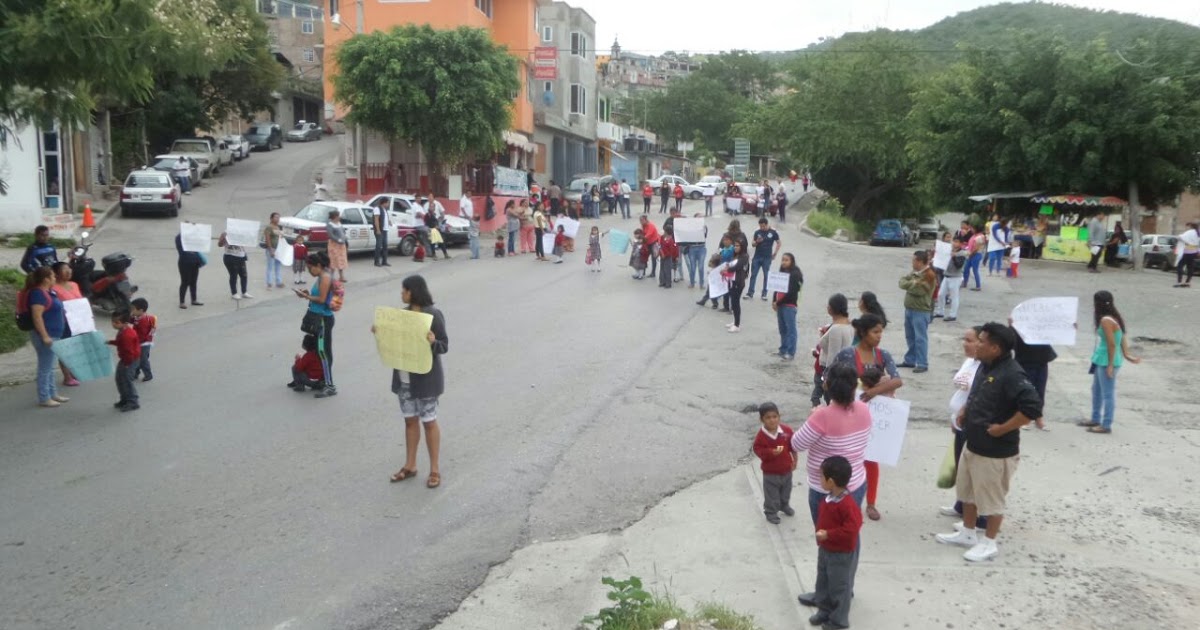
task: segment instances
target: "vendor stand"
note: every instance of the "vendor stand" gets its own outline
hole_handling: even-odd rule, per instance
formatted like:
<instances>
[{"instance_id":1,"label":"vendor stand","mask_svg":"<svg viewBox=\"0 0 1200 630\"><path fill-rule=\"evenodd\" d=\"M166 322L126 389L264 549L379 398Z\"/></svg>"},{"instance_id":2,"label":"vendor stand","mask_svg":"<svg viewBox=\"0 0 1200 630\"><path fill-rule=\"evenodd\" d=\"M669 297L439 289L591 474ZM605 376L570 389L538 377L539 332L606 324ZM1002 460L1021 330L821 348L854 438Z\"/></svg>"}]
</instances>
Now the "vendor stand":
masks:
<instances>
[{"instance_id":1,"label":"vendor stand","mask_svg":"<svg viewBox=\"0 0 1200 630\"><path fill-rule=\"evenodd\" d=\"M1030 197L1030 202L1039 205L1038 217L1049 216L1048 230L1045 236L1044 259L1057 261L1086 263L1091 259L1088 244L1089 236L1086 222L1093 215L1098 213L1111 214L1123 210L1127 205L1127 201L1111 196L1102 197L1072 194L1065 195L1042 195Z\"/></svg>"}]
</instances>

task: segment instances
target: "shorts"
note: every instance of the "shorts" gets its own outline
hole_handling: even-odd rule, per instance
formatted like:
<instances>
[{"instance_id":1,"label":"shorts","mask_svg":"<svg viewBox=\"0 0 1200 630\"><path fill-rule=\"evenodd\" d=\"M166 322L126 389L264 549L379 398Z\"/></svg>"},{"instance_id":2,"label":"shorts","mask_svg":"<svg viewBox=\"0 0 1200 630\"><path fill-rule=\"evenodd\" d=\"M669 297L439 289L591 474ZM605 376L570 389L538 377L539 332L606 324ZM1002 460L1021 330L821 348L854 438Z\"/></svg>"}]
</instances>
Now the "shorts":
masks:
<instances>
[{"instance_id":1,"label":"shorts","mask_svg":"<svg viewBox=\"0 0 1200 630\"><path fill-rule=\"evenodd\" d=\"M418 417L422 423L429 423L437 420L438 404L438 398L415 398L411 396L411 384L401 382L398 396L402 413L405 418Z\"/></svg>"},{"instance_id":2,"label":"shorts","mask_svg":"<svg viewBox=\"0 0 1200 630\"><path fill-rule=\"evenodd\" d=\"M965 448L961 454L956 479L957 499L965 503L972 503L976 505L980 516L1004 515L1006 506L1006 499L1011 479L1017 468L1020 455L1004 458L991 458L978 455Z\"/></svg>"}]
</instances>

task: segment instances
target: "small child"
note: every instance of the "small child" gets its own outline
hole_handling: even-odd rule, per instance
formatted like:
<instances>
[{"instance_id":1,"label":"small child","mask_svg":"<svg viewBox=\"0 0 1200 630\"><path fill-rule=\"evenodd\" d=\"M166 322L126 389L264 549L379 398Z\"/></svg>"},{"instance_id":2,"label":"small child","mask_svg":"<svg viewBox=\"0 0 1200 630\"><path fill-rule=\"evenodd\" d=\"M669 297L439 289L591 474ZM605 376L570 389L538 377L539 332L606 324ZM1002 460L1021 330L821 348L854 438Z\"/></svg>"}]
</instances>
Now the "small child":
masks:
<instances>
[{"instance_id":1,"label":"small child","mask_svg":"<svg viewBox=\"0 0 1200 630\"><path fill-rule=\"evenodd\" d=\"M1021 248L1017 246L1011 247L1011 252L1009 256L1009 269L1008 276L1012 278L1018 278L1018 271L1021 255Z\"/></svg>"},{"instance_id":2,"label":"small child","mask_svg":"<svg viewBox=\"0 0 1200 630\"><path fill-rule=\"evenodd\" d=\"M302 235L296 235L293 246L293 261L292 268L294 275L294 284L306 284L308 276L306 264L306 259L308 254L308 250L305 244L305 237Z\"/></svg>"},{"instance_id":3,"label":"small child","mask_svg":"<svg viewBox=\"0 0 1200 630\"><path fill-rule=\"evenodd\" d=\"M554 246L552 251L552 255L555 256L554 264L561 264L563 261L563 257L566 238L563 225L556 228L556 233L554 239Z\"/></svg>"},{"instance_id":4,"label":"small child","mask_svg":"<svg viewBox=\"0 0 1200 630\"><path fill-rule=\"evenodd\" d=\"M502 234L498 234L494 246L494 258L505 258L505 236Z\"/></svg>"},{"instance_id":5,"label":"small child","mask_svg":"<svg viewBox=\"0 0 1200 630\"><path fill-rule=\"evenodd\" d=\"M778 512L782 511L788 517L794 516L795 512L790 506L790 499L792 488L792 476L798 461L791 446L793 430L780 422L780 415L777 406L772 402L764 402L758 408L762 428L756 434L753 444L753 452L760 458L763 475L764 511L767 521L774 524L780 524Z\"/></svg>"},{"instance_id":6,"label":"small child","mask_svg":"<svg viewBox=\"0 0 1200 630\"><path fill-rule=\"evenodd\" d=\"M811 625L821 625L823 630L849 628L849 611L852 597L851 586L854 580L855 552L862 523L862 515L857 503L847 490L852 472L850 463L843 456L833 456L824 460L821 466L823 488L829 493L819 501L815 535L818 546L818 571L813 597L819 610L808 619Z\"/></svg>"},{"instance_id":7,"label":"small child","mask_svg":"<svg viewBox=\"0 0 1200 630\"><path fill-rule=\"evenodd\" d=\"M664 229L662 237L660 241L660 263L659 284L660 288L671 289L674 271L677 267L680 253L680 249L676 243L673 236L673 229L669 227Z\"/></svg>"},{"instance_id":8,"label":"small child","mask_svg":"<svg viewBox=\"0 0 1200 630\"><path fill-rule=\"evenodd\" d=\"M302 342L303 354L297 354L292 368L292 381L287 384L293 391L303 393L307 389L317 390L324 388L324 371L322 363L317 351L318 347L318 341L316 335L305 335Z\"/></svg>"},{"instance_id":9,"label":"small child","mask_svg":"<svg viewBox=\"0 0 1200 630\"><path fill-rule=\"evenodd\" d=\"M720 259L721 263L727 263L733 260L735 251L732 239L728 236L723 236L720 242Z\"/></svg>"},{"instance_id":10,"label":"small child","mask_svg":"<svg viewBox=\"0 0 1200 630\"><path fill-rule=\"evenodd\" d=\"M593 226L590 230L588 248L585 259L585 262L593 272L601 272L601 267L602 250L601 247L601 237L607 234L607 231L602 233L597 226Z\"/></svg>"},{"instance_id":11,"label":"small child","mask_svg":"<svg viewBox=\"0 0 1200 630\"><path fill-rule=\"evenodd\" d=\"M118 331L114 339L106 343L116 346L118 354L118 363L115 369L115 380L120 398L114 406L122 412L132 411L140 408L138 396L134 383L134 374L140 360L140 344L138 336L131 322L131 314L126 311L119 311L112 314L111 321L113 328Z\"/></svg>"},{"instance_id":12,"label":"small child","mask_svg":"<svg viewBox=\"0 0 1200 630\"><path fill-rule=\"evenodd\" d=\"M147 314L148 302L145 298L136 298L131 303L131 322L138 336L140 347L140 358L133 375L134 380L141 374L143 382L148 382L154 379L150 363L150 353L154 343L154 338L157 327L157 320L155 316Z\"/></svg>"},{"instance_id":13,"label":"small child","mask_svg":"<svg viewBox=\"0 0 1200 630\"><path fill-rule=\"evenodd\" d=\"M630 265L634 270L633 279L644 279L648 258L648 251L643 242L643 231L637 228L634 232L630 258Z\"/></svg>"}]
</instances>

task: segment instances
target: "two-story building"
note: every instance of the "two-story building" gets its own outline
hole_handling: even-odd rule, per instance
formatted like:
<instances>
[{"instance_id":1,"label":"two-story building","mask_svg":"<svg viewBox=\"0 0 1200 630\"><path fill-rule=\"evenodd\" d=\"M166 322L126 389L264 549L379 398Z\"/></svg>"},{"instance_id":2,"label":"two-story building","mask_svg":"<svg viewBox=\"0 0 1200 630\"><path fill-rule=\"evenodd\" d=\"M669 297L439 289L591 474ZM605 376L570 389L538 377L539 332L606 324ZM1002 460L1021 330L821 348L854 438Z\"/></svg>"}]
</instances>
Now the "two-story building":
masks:
<instances>
[{"instance_id":1,"label":"two-story building","mask_svg":"<svg viewBox=\"0 0 1200 630\"><path fill-rule=\"evenodd\" d=\"M257 0L258 11L266 23L273 53L286 70L284 83L275 95L276 102L271 111L261 112L255 116L255 120L277 122L286 130L301 120L322 124L325 117L323 67L325 20L324 9L311 3L297 2L290 0ZM233 120L235 133L240 133L241 121Z\"/></svg>"},{"instance_id":2,"label":"two-story building","mask_svg":"<svg viewBox=\"0 0 1200 630\"><path fill-rule=\"evenodd\" d=\"M535 162L535 173L539 182L545 184L552 180L564 186L578 174L597 172L597 150L598 88L594 49L595 21L586 11L563 2L551 2L540 7L539 18L538 47L555 49L555 64L535 67L534 88L535 114L534 142L539 146Z\"/></svg>"}]
</instances>

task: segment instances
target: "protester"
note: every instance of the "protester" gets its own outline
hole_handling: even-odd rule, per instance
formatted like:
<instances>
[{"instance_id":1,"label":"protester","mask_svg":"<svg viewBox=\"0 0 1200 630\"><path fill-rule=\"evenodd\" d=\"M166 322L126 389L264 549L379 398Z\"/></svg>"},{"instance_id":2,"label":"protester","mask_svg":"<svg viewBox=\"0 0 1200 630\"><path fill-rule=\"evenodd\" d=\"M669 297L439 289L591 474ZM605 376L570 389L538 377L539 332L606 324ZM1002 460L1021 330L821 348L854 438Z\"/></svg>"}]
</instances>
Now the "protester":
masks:
<instances>
[{"instance_id":1,"label":"protester","mask_svg":"<svg viewBox=\"0 0 1200 630\"><path fill-rule=\"evenodd\" d=\"M550 225L540 207L535 207L533 214L535 256L535 260L540 261L544 261L548 260L545 254L543 237Z\"/></svg>"},{"instance_id":2,"label":"protester","mask_svg":"<svg viewBox=\"0 0 1200 630\"><path fill-rule=\"evenodd\" d=\"M1124 229L1121 221L1116 221L1114 227L1112 236L1106 242L1104 252L1104 262L1106 266L1112 267L1120 265L1118 257L1120 246L1128 242L1129 238Z\"/></svg>"},{"instance_id":3,"label":"protester","mask_svg":"<svg viewBox=\"0 0 1200 630\"><path fill-rule=\"evenodd\" d=\"M767 301L767 280L772 262L776 257L781 247L780 237L777 231L770 227L767 219L763 217L758 220L758 229L753 233L754 253L751 265L748 290L744 299L753 299L755 290L755 284L760 271L763 278L762 300Z\"/></svg>"},{"instance_id":4,"label":"protester","mask_svg":"<svg viewBox=\"0 0 1200 630\"><path fill-rule=\"evenodd\" d=\"M1093 376L1091 421L1077 423L1092 433L1111 434L1115 411L1115 388L1117 375L1125 360L1136 365L1141 359L1129 354L1126 335L1126 324L1122 316L1115 306L1114 299L1110 292L1102 290L1094 293L1094 323L1098 340L1092 356L1090 372Z\"/></svg>"},{"instance_id":5,"label":"protester","mask_svg":"<svg viewBox=\"0 0 1200 630\"><path fill-rule=\"evenodd\" d=\"M995 217L989 231L987 246L988 260L988 275L999 274L1003 272L1003 261L1005 252L1011 245L1011 230L1008 226L1008 220Z\"/></svg>"},{"instance_id":6,"label":"protester","mask_svg":"<svg viewBox=\"0 0 1200 630\"><path fill-rule=\"evenodd\" d=\"M1200 253L1200 222L1191 222L1187 224L1189 229L1179 235L1178 240L1182 247L1182 254L1179 258L1176 267L1177 281L1174 288L1189 288L1194 272L1195 262ZM1184 278L1185 270L1187 275L1186 282Z\"/></svg>"},{"instance_id":7,"label":"protester","mask_svg":"<svg viewBox=\"0 0 1200 630\"><path fill-rule=\"evenodd\" d=\"M218 241L218 246L224 248L222 260L228 274L231 297L234 300L248 299L253 297L247 290L247 254L244 247L230 244L226 233L222 232ZM240 281L240 291L238 291Z\"/></svg>"},{"instance_id":8,"label":"protester","mask_svg":"<svg viewBox=\"0 0 1200 630\"><path fill-rule=\"evenodd\" d=\"M282 236L282 229L280 225L280 216L279 212L272 212L269 218L269 222L263 229L260 239L266 255L266 286L268 290L285 287L282 281L282 264L275 254L279 241Z\"/></svg>"},{"instance_id":9,"label":"protester","mask_svg":"<svg viewBox=\"0 0 1200 630\"><path fill-rule=\"evenodd\" d=\"M302 344L303 354L296 354L291 370L292 379L286 386L299 393L304 393L309 389L315 390L324 389L324 374L322 362L317 352L318 341L316 336L310 334L303 337Z\"/></svg>"},{"instance_id":10,"label":"protester","mask_svg":"<svg viewBox=\"0 0 1200 630\"><path fill-rule=\"evenodd\" d=\"M732 309L734 321L726 327L730 333L736 333L740 331L741 319L741 301L738 297L744 287L749 269L749 258L746 252L742 241L734 241L734 260L726 264L725 271L734 274L729 289L730 300L729 305Z\"/></svg>"},{"instance_id":11,"label":"protester","mask_svg":"<svg viewBox=\"0 0 1200 630\"><path fill-rule=\"evenodd\" d=\"M51 347L55 341L62 338L66 328L65 311L61 301L53 290L55 278L52 268L48 266L35 267L27 276L24 288L18 297L17 313L28 313L30 325L30 338L37 357L36 385L39 405L43 407L56 407L70 399L57 393L54 372L56 357Z\"/></svg>"},{"instance_id":12,"label":"protester","mask_svg":"<svg viewBox=\"0 0 1200 630\"><path fill-rule=\"evenodd\" d=\"M126 311L117 311L112 314L111 321L113 328L118 331L114 339L106 342L117 347L118 361L114 369L116 386L119 394L119 401L113 406L122 412L134 411L140 408L139 399L135 384L135 374L140 358L140 342L130 320L130 313Z\"/></svg>"},{"instance_id":13,"label":"protester","mask_svg":"<svg viewBox=\"0 0 1200 630\"><path fill-rule=\"evenodd\" d=\"M980 362L976 357L980 334L982 327L976 326L968 329L964 334L962 346L965 357L964 361L952 379L954 391L949 402L951 429L954 436L954 459L956 463L960 460L962 451L966 443L966 436L958 422L959 414L966 406ZM939 510L942 515L961 517L963 513L963 503L957 500L952 506L943 507ZM986 517L978 516L976 520L976 528L981 530L986 528Z\"/></svg>"},{"instance_id":14,"label":"protester","mask_svg":"<svg viewBox=\"0 0 1200 630\"><path fill-rule=\"evenodd\" d=\"M305 280L302 275L305 270L305 260L308 253L308 249L305 243L305 236L302 234L296 234L293 244L293 260L292 264L293 278L293 284L304 284Z\"/></svg>"},{"instance_id":15,"label":"protester","mask_svg":"<svg viewBox=\"0 0 1200 630\"><path fill-rule=\"evenodd\" d=\"M796 318L801 289L803 284L803 273L796 264L793 254L784 253L781 261L780 272L788 275L788 289L786 293L776 292L774 296L773 308L776 312L779 331L781 340L779 349L776 354L784 360L789 361L794 359L798 341L798 335Z\"/></svg>"},{"instance_id":16,"label":"protester","mask_svg":"<svg viewBox=\"0 0 1200 630\"><path fill-rule=\"evenodd\" d=\"M467 219L469 222L468 231L468 242L470 253L470 259L475 260L480 258L481 217L477 214L473 214Z\"/></svg>"},{"instance_id":17,"label":"protester","mask_svg":"<svg viewBox=\"0 0 1200 630\"><path fill-rule=\"evenodd\" d=\"M660 249L660 242L661 236L656 226L650 222L647 216L643 215L639 219L642 235L643 253L643 257L648 259L651 267L649 277L656 277L658 266L658 261L661 254Z\"/></svg>"},{"instance_id":18,"label":"protester","mask_svg":"<svg viewBox=\"0 0 1200 630\"><path fill-rule=\"evenodd\" d=\"M793 483L792 476L798 462L791 445L793 433L791 428L780 422L780 414L777 406L771 402L765 402L760 405L758 410L762 427L756 434L752 449L755 454L761 461L760 467L763 475L764 513L767 521L773 524L780 524L779 512L783 512L788 517L794 516L795 512L790 505L790 500Z\"/></svg>"},{"instance_id":19,"label":"protester","mask_svg":"<svg viewBox=\"0 0 1200 630\"><path fill-rule=\"evenodd\" d=\"M852 468L846 457L834 456L825 459L821 466L823 487L827 492L826 497L819 505L815 536L818 544L817 574L813 595L818 611L808 619L810 625L820 625L822 630L849 629L849 613L857 564L857 549L859 545L859 535L863 522L859 507L847 490L852 474Z\"/></svg>"},{"instance_id":20,"label":"protester","mask_svg":"<svg viewBox=\"0 0 1200 630\"><path fill-rule=\"evenodd\" d=\"M973 272L975 279L975 287L969 290L977 291L981 290L980 268L987 240L981 228L972 231L971 235L968 237L966 249L969 255L967 265L964 269L961 287L967 289L970 276Z\"/></svg>"},{"instance_id":21,"label":"protester","mask_svg":"<svg viewBox=\"0 0 1200 630\"><path fill-rule=\"evenodd\" d=\"M674 206L675 210L681 212L682 210L682 206L685 195L684 189L681 184L677 182L674 187L672 194L674 198Z\"/></svg>"},{"instance_id":22,"label":"protester","mask_svg":"<svg viewBox=\"0 0 1200 630\"><path fill-rule=\"evenodd\" d=\"M1005 515L1006 495L1019 461L1020 428L1042 415L1042 404L1035 389L1011 355L1014 343L1012 329L1002 324L993 322L983 325L975 354L981 363L965 408L959 412L958 421L966 437L966 446L959 461L956 482L957 497L963 504L962 528L952 534L939 534L935 537L940 543L970 547L963 557L970 562L985 561L999 554L996 539ZM979 515L988 517L984 537L979 537L974 526Z\"/></svg>"},{"instance_id":23,"label":"protester","mask_svg":"<svg viewBox=\"0 0 1200 630\"><path fill-rule=\"evenodd\" d=\"M535 253L535 247L534 238L535 230L532 217L532 211L531 206L528 200L522 199L517 208L517 215L520 221L521 254Z\"/></svg>"},{"instance_id":24,"label":"protester","mask_svg":"<svg viewBox=\"0 0 1200 630\"><path fill-rule=\"evenodd\" d=\"M385 266L391 266L387 259L388 253L388 236L391 228L388 207L390 203L390 198L385 196L380 198L373 208L371 221L374 238L374 266L378 267Z\"/></svg>"},{"instance_id":25,"label":"protester","mask_svg":"<svg viewBox=\"0 0 1200 630\"><path fill-rule=\"evenodd\" d=\"M130 321L137 335L139 344L139 358L131 376L135 381L140 374L143 378L143 382L148 382L154 379L150 359L151 351L154 345L155 335L157 331L157 317L148 313L148 301L144 298L136 298L131 302Z\"/></svg>"},{"instance_id":26,"label":"protester","mask_svg":"<svg viewBox=\"0 0 1200 630\"><path fill-rule=\"evenodd\" d=\"M1034 386L1043 405L1043 413L1045 408L1049 364L1057 358L1057 354L1052 346L1040 344L1034 345L1026 344L1017 331L1014 328L1014 358L1020 366ZM1038 418L1033 420L1038 429L1048 431L1043 418ZM1012 319L1009 318L1008 325L1012 327Z\"/></svg>"},{"instance_id":27,"label":"protester","mask_svg":"<svg viewBox=\"0 0 1200 630\"><path fill-rule=\"evenodd\" d=\"M620 202L623 219L631 219L630 197L632 191L630 186L624 178L621 181L619 190L620 192Z\"/></svg>"},{"instance_id":28,"label":"protester","mask_svg":"<svg viewBox=\"0 0 1200 630\"><path fill-rule=\"evenodd\" d=\"M34 242L27 246L19 264L20 268L28 274L40 267L51 267L58 262L56 249L50 241L50 229L44 225L38 225L34 231Z\"/></svg>"},{"instance_id":29,"label":"protester","mask_svg":"<svg viewBox=\"0 0 1200 630\"><path fill-rule=\"evenodd\" d=\"M340 212L336 209L329 212L326 228L328 236L327 253L330 260L330 271L337 271L339 282L346 282L345 271L348 267L348 237L341 221ZM245 293L243 280L243 297L251 297Z\"/></svg>"},{"instance_id":30,"label":"protester","mask_svg":"<svg viewBox=\"0 0 1200 630\"><path fill-rule=\"evenodd\" d=\"M601 233L598 226L592 226L589 235L588 248L585 262L593 272L601 272L601 266L602 252L601 243L601 237L609 232L606 231Z\"/></svg>"},{"instance_id":31,"label":"protester","mask_svg":"<svg viewBox=\"0 0 1200 630\"><path fill-rule=\"evenodd\" d=\"M962 248L963 243L959 237L955 237L952 242L952 250L950 258L944 271L939 293L935 303L934 317L944 317L944 322L956 322L961 297L961 277L967 263L968 255ZM945 305L949 302L948 311Z\"/></svg>"},{"instance_id":32,"label":"protester","mask_svg":"<svg viewBox=\"0 0 1200 630\"><path fill-rule=\"evenodd\" d=\"M786 211L788 204L788 199L787 194L781 181L780 186L775 198L776 206L779 219L781 223L786 223Z\"/></svg>"},{"instance_id":33,"label":"protester","mask_svg":"<svg viewBox=\"0 0 1200 630\"><path fill-rule=\"evenodd\" d=\"M861 294L858 306L860 314L873 314L877 316L885 329L889 322L886 316L883 308L879 302L877 296L872 292L866 291ZM853 343L859 343L856 339Z\"/></svg>"},{"instance_id":34,"label":"protester","mask_svg":"<svg viewBox=\"0 0 1200 630\"><path fill-rule=\"evenodd\" d=\"M843 294L837 293L830 297L827 304L827 313L832 319L831 323L819 329L819 341L814 350L814 388L811 395L811 403L814 408L819 406L823 398L828 403L828 397L823 386L823 374L829 367L840 352L854 344L855 332L850 320L848 310L848 300Z\"/></svg>"},{"instance_id":35,"label":"protester","mask_svg":"<svg viewBox=\"0 0 1200 630\"><path fill-rule=\"evenodd\" d=\"M506 218L506 229L508 234L507 245L507 252L510 257L517 255L517 242L520 229L520 218L517 212L515 202L510 199L505 206L504 211Z\"/></svg>"},{"instance_id":36,"label":"protester","mask_svg":"<svg viewBox=\"0 0 1200 630\"><path fill-rule=\"evenodd\" d=\"M1091 273L1099 273L1098 264L1107 240L1107 236L1105 227L1099 215L1095 215L1088 221L1088 243L1091 256L1087 268Z\"/></svg>"},{"instance_id":37,"label":"protester","mask_svg":"<svg viewBox=\"0 0 1200 630\"><path fill-rule=\"evenodd\" d=\"M54 273L54 279L53 293L63 302L76 299L83 299L82 293L77 283L72 280L72 272L69 264L61 261L54 263L51 267ZM58 364L63 377L63 385L69 387L78 386L80 383L66 365L60 360ZM65 325L61 338L68 338L72 336L68 321Z\"/></svg>"},{"instance_id":38,"label":"protester","mask_svg":"<svg viewBox=\"0 0 1200 630\"><path fill-rule=\"evenodd\" d=\"M563 261L563 257L565 249L565 245L567 240L564 231L564 227L560 225L556 228L556 232L554 235L554 242L552 252L555 264L561 264Z\"/></svg>"},{"instance_id":39,"label":"protester","mask_svg":"<svg viewBox=\"0 0 1200 630\"><path fill-rule=\"evenodd\" d=\"M549 186L547 192L549 199L549 211L552 216L557 216L563 211L561 203L562 191L555 180L550 180Z\"/></svg>"},{"instance_id":40,"label":"protester","mask_svg":"<svg viewBox=\"0 0 1200 630\"><path fill-rule=\"evenodd\" d=\"M660 202L661 203L659 213L663 214L667 213L669 201L672 193L672 188L667 180L664 178L659 188Z\"/></svg>"},{"instance_id":41,"label":"protester","mask_svg":"<svg viewBox=\"0 0 1200 630\"><path fill-rule=\"evenodd\" d=\"M306 265L310 274L316 279L308 291L292 289L299 298L307 300L307 311L314 314L321 324L311 333L318 337L318 353L321 359L324 376L324 387L315 394L315 398L325 398L337 395L337 390L333 381L331 368L333 363L332 340L332 333L335 323L335 318L331 305L333 297L333 280L328 270L329 260L326 252L315 252L310 254L306 260Z\"/></svg>"},{"instance_id":42,"label":"protester","mask_svg":"<svg viewBox=\"0 0 1200 630\"><path fill-rule=\"evenodd\" d=\"M654 189L648 181L644 181L642 188L643 206L644 214L648 214L651 210L651 205L654 194Z\"/></svg>"},{"instance_id":43,"label":"protester","mask_svg":"<svg viewBox=\"0 0 1200 630\"><path fill-rule=\"evenodd\" d=\"M658 276L660 288L672 289L672 283L676 269L679 263L680 252L679 248L674 239L673 231L673 227L669 226L664 229L660 242L659 249L661 253L661 268Z\"/></svg>"},{"instance_id":44,"label":"protester","mask_svg":"<svg viewBox=\"0 0 1200 630\"><path fill-rule=\"evenodd\" d=\"M200 268L206 263L203 257L199 252L190 252L183 249L181 234L176 234L175 243L178 255L177 265L180 278L179 295L179 309L186 309L185 295L190 293L191 305L200 307L204 304L197 300L197 285ZM268 258L273 258L273 251L268 253Z\"/></svg>"},{"instance_id":45,"label":"protester","mask_svg":"<svg viewBox=\"0 0 1200 630\"><path fill-rule=\"evenodd\" d=\"M914 373L922 373L928 371L928 330L933 309L933 295L936 284L936 276L929 265L928 252L919 249L912 256L912 272L900 280L899 287L906 291L905 302L905 332L907 347L903 362L897 367L906 368L914 368Z\"/></svg>"},{"instance_id":46,"label":"protester","mask_svg":"<svg viewBox=\"0 0 1200 630\"><path fill-rule=\"evenodd\" d=\"M679 242L687 266L689 289L694 289L698 285L706 286L706 279L704 265L707 253L705 240ZM706 224L703 230L703 238L707 239L708 229ZM696 213L695 218L701 218L700 214Z\"/></svg>"},{"instance_id":47,"label":"protester","mask_svg":"<svg viewBox=\"0 0 1200 630\"><path fill-rule=\"evenodd\" d=\"M422 424L424 428L430 464L430 472L426 484L428 488L438 488L441 483L439 462L440 448L440 430L437 423L438 401L444 390L444 376L440 356L448 351L448 340L444 316L434 305L434 301L424 278L417 274L403 279L401 296L407 310L432 315L431 329L426 335L433 357L432 368L426 373L420 374L393 370L391 389L398 397L405 423L406 453L405 465L390 477L392 482L404 481L417 475L417 451L420 441Z\"/></svg>"}]
</instances>

